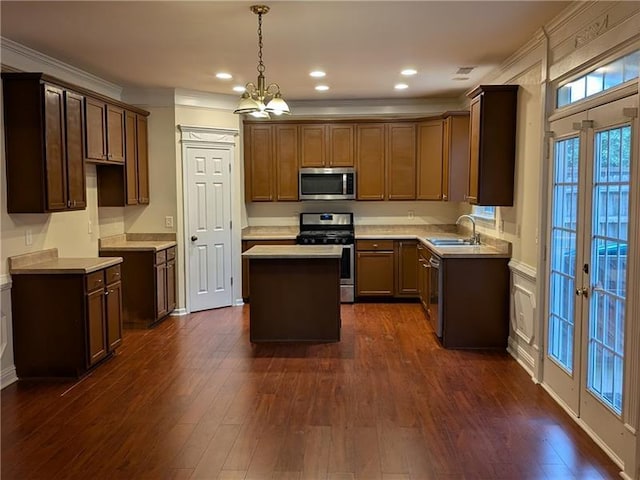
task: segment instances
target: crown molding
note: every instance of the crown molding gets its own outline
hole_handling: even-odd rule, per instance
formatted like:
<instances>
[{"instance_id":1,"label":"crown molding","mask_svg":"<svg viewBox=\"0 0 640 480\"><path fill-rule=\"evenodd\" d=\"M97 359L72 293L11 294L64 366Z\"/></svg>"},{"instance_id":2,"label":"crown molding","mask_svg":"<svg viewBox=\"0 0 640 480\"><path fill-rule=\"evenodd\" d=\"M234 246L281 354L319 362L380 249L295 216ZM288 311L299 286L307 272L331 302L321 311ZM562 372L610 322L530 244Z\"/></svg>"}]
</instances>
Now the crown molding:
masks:
<instances>
[{"instance_id":1,"label":"crown molding","mask_svg":"<svg viewBox=\"0 0 640 480\"><path fill-rule=\"evenodd\" d=\"M234 111L236 108L240 97L235 95L229 95L183 89L175 89L174 100L176 106L183 106L211 108L230 111Z\"/></svg>"},{"instance_id":2,"label":"crown molding","mask_svg":"<svg viewBox=\"0 0 640 480\"><path fill-rule=\"evenodd\" d=\"M121 100L122 87L107 81L87 72L11 40L0 36L0 44L2 64L20 71L43 72L60 79L77 85L118 100Z\"/></svg>"},{"instance_id":3,"label":"crown molding","mask_svg":"<svg viewBox=\"0 0 640 480\"><path fill-rule=\"evenodd\" d=\"M581 1L572 3L555 17L546 24L545 29L548 33L550 37L558 30L565 26L568 22L594 6L598 1Z\"/></svg>"}]
</instances>

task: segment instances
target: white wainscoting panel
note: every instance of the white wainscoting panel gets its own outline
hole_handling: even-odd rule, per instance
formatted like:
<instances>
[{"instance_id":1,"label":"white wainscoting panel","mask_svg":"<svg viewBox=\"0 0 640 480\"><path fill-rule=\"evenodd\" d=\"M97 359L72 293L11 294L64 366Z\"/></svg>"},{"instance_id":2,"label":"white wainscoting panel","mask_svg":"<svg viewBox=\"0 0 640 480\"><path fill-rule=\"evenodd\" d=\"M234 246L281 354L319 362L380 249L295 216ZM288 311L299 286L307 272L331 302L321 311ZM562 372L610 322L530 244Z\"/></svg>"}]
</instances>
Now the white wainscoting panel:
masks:
<instances>
[{"instance_id":1,"label":"white wainscoting panel","mask_svg":"<svg viewBox=\"0 0 640 480\"><path fill-rule=\"evenodd\" d=\"M538 330L536 310L537 305L536 296L536 272L534 268L516 260L511 260L509 264L511 276L510 321L510 330L507 351L534 377L539 340L536 336Z\"/></svg>"},{"instance_id":2,"label":"white wainscoting panel","mask_svg":"<svg viewBox=\"0 0 640 480\"><path fill-rule=\"evenodd\" d=\"M9 385L17 381L16 371L14 361L12 337L11 296L11 279L9 275L1 275L0 278L0 375L0 388L4 388Z\"/></svg>"}]
</instances>

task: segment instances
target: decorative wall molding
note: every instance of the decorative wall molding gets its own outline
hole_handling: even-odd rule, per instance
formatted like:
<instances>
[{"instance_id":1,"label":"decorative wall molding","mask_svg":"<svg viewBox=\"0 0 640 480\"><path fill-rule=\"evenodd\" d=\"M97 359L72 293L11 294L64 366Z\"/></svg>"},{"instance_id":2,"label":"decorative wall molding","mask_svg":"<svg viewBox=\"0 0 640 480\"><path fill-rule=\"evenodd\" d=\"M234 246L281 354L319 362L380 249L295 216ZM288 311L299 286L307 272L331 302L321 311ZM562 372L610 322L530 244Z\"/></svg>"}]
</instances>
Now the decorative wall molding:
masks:
<instances>
[{"instance_id":1,"label":"decorative wall molding","mask_svg":"<svg viewBox=\"0 0 640 480\"><path fill-rule=\"evenodd\" d=\"M609 23L609 18L608 14L597 20L577 34L574 39L574 48L579 48L595 38L599 36L608 29Z\"/></svg>"},{"instance_id":2,"label":"decorative wall molding","mask_svg":"<svg viewBox=\"0 0 640 480\"><path fill-rule=\"evenodd\" d=\"M215 128L198 126L178 125L178 127L181 133L181 142L198 144L205 143L235 145L237 136L239 135L239 131L234 129Z\"/></svg>"},{"instance_id":3,"label":"decorative wall molding","mask_svg":"<svg viewBox=\"0 0 640 480\"><path fill-rule=\"evenodd\" d=\"M509 267L512 272L532 283L536 283L537 273L535 268L523 262L513 259L511 259L508 264Z\"/></svg>"},{"instance_id":4,"label":"decorative wall molding","mask_svg":"<svg viewBox=\"0 0 640 480\"><path fill-rule=\"evenodd\" d=\"M0 37L2 63L22 71L43 72L77 85L118 100L121 100L122 87L107 81L85 71L37 51L6 38Z\"/></svg>"}]
</instances>

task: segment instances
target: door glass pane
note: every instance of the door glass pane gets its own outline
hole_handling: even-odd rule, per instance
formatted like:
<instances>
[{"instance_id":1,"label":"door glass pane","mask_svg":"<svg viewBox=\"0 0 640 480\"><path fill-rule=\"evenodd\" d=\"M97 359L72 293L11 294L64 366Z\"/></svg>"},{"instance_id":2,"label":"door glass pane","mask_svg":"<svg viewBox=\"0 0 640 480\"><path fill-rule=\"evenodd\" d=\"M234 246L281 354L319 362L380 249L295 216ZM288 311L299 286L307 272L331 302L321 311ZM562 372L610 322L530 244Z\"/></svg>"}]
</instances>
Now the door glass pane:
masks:
<instances>
[{"instance_id":1,"label":"door glass pane","mask_svg":"<svg viewBox=\"0 0 640 480\"><path fill-rule=\"evenodd\" d=\"M575 299L576 241L578 187L579 137L555 141L555 152L553 170L553 178L550 259L550 281L548 323L548 343L547 354L569 373L573 374L574 316Z\"/></svg>"},{"instance_id":2,"label":"door glass pane","mask_svg":"<svg viewBox=\"0 0 640 480\"><path fill-rule=\"evenodd\" d=\"M631 127L627 125L599 132L595 135L594 154L594 176L591 250L592 280L592 292L590 304L587 387L599 399L620 415L622 408L624 341L624 320L626 297L630 164L631 160Z\"/></svg>"}]
</instances>

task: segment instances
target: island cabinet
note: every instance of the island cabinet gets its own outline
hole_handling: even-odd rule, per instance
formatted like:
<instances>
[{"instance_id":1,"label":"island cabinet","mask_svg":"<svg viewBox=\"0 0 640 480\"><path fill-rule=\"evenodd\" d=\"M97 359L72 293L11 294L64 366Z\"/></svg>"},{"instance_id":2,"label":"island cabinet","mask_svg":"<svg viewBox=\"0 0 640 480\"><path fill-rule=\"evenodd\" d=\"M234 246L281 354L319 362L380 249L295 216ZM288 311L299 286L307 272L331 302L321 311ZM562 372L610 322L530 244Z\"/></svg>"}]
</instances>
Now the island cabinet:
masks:
<instances>
[{"instance_id":1,"label":"island cabinet","mask_svg":"<svg viewBox=\"0 0 640 480\"><path fill-rule=\"evenodd\" d=\"M123 304L123 323L125 327L134 328L149 328L165 318L176 308L176 286L175 247L160 249L149 247L134 247L130 248L113 246L115 247L100 247L100 256L118 256L123 258L122 270L123 278L122 292Z\"/></svg>"},{"instance_id":2,"label":"island cabinet","mask_svg":"<svg viewBox=\"0 0 640 480\"><path fill-rule=\"evenodd\" d=\"M354 167L354 125L337 123L335 124L306 124L300 125L300 166L321 168L326 167Z\"/></svg>"},{"instance_id":3,"label":"island cabinet","mask_svg":"<svg viewBox=\"0 0 640 480\"><path fill-rule=\"evenodd\" d=\"M264 245L268 246L273 245L296 245L295 239L271 239L269 240L243 240L241 248L243 253L254 246L260 245ZM250 300L250 286L249 263L248 258L244 257L242 259L242 293L243 301L247 304Z\"/></svg>"},{"instance_id":4,"label":"island cabinet","mask_svg":"<svg viewBox=\"0 0 640 480\"><path fill-rule=\"evenodd\" d=\"M147 116L128 110L125 113L125 166L97 164L98 200L98 206L120 206L149 204L148 143Z\"/></svg>"},{"instance_id":5,"label":"island cabinet","mask_svg":"<svg viewBox=\"0 0 640 480\"><path fill-rule=\"evenodd\" d=\"M518 85L484 85L478 87L468 95L472 98L470 106L470 149L467 200L472 204L490 206L513 206L516 135Z\"/></svg>"},{"instance_id":6,"label":"island cabinet","mask_svg":"<svg viewBox=\"0 0 640 480\"><path fill-rule=\"evenodd\" d=\"M87 161L97 163L117 163L124 164L125 160L125 110L120 107L98 99L86 97L85 102L86 130L86 144L85 157Z\"/></svg>"},{"instance_id":7,"label":"island cabinet","mask_svg":"<svg viewBox=\"0 0 640 480\"><path fill-rule=\"evenodd\" d=\"M122 341L122 306L120 264L88 273L44 273L30 274L12 273L12 312L16 369L18 378L79 377L113 354Z\"/></svg>"},{"instance_id":8,"label":"island cabinet","mask_svg":"<svg viewBox=\"0 0 640 480\"><path fill-rule=\"evenodd\" d=\"M274 201L298 201L298 126L290 124L245 124L244 131L245 192L246 200L251 202Z\"/></svg>"},{"instance_id":9,"label":"island cabinet","mask_svg":"<svg viewBox=\"0 0 640 480\"><path fill-rule=\"evenodd\" d=\"M371 296L376 297L392 297L395 293L395 259L394 240L380 239L382 240L356 240L356 296L363 297Z\"/></svg>"},{"instance_id":10,"label":"island cabinet","mask_svg":"<svg viewBox=\"0 0 640 480\"><path fill-rule=\"evenodd\" d=\"M7 213L43 213L86 208L85 174L83 148L84 142L84 124L83 95L65 86L55 83L55 79L39 73L2 73L3 93L7 186Z\"/></svg>"}]
</instances>

